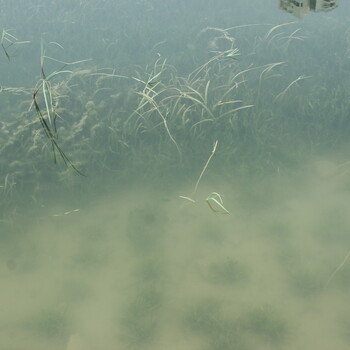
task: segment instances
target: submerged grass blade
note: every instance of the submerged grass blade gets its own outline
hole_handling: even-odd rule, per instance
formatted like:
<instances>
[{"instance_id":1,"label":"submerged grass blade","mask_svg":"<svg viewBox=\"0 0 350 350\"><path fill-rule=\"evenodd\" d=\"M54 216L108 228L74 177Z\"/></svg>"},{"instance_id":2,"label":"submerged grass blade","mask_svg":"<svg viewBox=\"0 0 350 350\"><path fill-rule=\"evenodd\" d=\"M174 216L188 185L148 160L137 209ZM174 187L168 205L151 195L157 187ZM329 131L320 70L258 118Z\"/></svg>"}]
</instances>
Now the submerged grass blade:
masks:
<instances>
[{"instance_id":1,"label":"submerged grass blade","mask_svg":"<svg viewBox=\"0 0 350 350\"><path fill-rule=\"evenodd\" d=\"M219 193L215 192L214 192L206 198L206 201L211 210L215 213L228 214L230 214L230 212L224 207L222 197ZM213 203L221 210L216 209L212 204Z\"/></svg>"},{"instance_id":2,"label":"submerged grass blade","mask_svg":"<svg viewBox=\"0 0 350 350\"><path fill-rule=\"evenodd\" d=\"M337 273L345 264L350 256L350 251L348 251L347 255L345 257L342 262L333 272L327 281L325 285L325 288L327 288L330 283L333 279L334 277Z\"/></svg>"},{"instance_id":3,"label":"submerged grass blade","mask_svg":"<svg viewBox=\"0 0 350 350\"><path fill-rule=\"evenodd\" d=\"M193 191L192 195L193 197L196 193L200 182L206 170L209 165L210 162L216 151L218 143L218 141L215 141L212 152L207 161L199 176L199 177L195 185L194 191Z\"/></svg>"}]
</instances>

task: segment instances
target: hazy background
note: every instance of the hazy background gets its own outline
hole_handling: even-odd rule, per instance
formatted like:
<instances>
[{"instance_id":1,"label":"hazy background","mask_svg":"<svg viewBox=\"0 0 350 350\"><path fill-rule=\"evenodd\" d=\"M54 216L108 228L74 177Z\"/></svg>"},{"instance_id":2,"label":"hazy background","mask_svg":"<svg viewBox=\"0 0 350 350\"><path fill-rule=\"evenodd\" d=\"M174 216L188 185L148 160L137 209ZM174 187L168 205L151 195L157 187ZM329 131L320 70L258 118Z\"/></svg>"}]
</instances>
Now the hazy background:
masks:
<instances>
[{"instance_id":1,"label":"hazy background","mask_svg":"<svg viewBox=\"0 0 350 350\"><path fill-rule=\"evenodd\" d=\"M313 13L301 19L279 10L277 1L142 0L138 1L0 1L1 37L0 57L0 350L60 349L64 350L133 349L249 350L254 349L348 349L350 341L349 293L350 287L349 181L350 83L350 3L343 0L334 11ZM43 122L53 132L54 152Z\"/></svg>"}]
</instances>

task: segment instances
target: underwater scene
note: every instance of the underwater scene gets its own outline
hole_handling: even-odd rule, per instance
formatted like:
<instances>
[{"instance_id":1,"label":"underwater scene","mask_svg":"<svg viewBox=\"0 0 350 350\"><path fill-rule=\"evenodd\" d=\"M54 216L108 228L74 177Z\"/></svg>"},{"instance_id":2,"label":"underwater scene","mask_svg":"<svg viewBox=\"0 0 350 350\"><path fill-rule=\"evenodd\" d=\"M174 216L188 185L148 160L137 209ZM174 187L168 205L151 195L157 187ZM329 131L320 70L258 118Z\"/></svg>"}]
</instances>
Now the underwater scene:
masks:
<instances>
[{"instance_id":1,"label":"underwater scene","mask_svg":"<svg viewBox=\"0 0 350 350\"><path fill-rule=\"evenodd\" d=\"M350 349L350 2L345 0L36 0L0 1L0 350L290 350L294 349L343 350Z\"/></svg>"}]
</instances>

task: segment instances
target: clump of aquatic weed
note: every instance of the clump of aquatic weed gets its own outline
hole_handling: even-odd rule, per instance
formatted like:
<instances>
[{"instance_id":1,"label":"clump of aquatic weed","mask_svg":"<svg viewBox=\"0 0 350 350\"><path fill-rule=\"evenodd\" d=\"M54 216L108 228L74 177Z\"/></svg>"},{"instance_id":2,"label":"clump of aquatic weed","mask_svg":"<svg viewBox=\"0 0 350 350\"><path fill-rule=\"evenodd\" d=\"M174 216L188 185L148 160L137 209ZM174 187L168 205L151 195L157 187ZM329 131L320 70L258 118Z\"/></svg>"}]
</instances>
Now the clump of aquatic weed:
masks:
<instances>
[{"instance_id":1,"label":"clump of aquatic weed","mask_svg":"<svg viewBox=\"0 0 350 350\"><path fill-rule=\"evenodd\" d=\"M128 219L127 237L129 241L131 246L136 250L140 252L148 252L155 249L160 243L161 231L159 227L159 221L157 217L156 212L150 208L145 209L137 209L130 212Z\"/></svg>"},{"instance_id":2,"label":"clump of aquatic weed","mask_svg":"<svg viewBox=\"0 0 350 350\"><path fill-rule=\"evenodd\" d=\"M214 284L231 285L238 284L243 282L247 279L248 275L246 269L237 261L233 259L228 259L225 261L212 263L209 267L206 277L208 281Z\"/></svg>"},{"instance_id":3,"label":"clump of aquatic weed","mask_svg":"<svg viewBox=\"0 0 350 350\"><path fill-rule=\"evenodd\" d=\"M266 305L259 308L254 309L250 311L244 316L242 320L242 324L244 328L249 334L254 335L272 344L278 344L283 343L286 339L288 335L288 329L286 320L275 309L269 305Z\"/></svg>"},{"instance_id":4,"label":"clump of aquatic weed","mask_svg":"<svg viewBox=\"0 0 350 350\"><path fill-rule=\"evenodd\" d=\"M139 291L138 291L126 308L121 320L122 330L121 339L129 346L139 346L153 343L156 336L158 325L158 312L162 303L162 294L158 288L152 286Z\"/></svg>"},{"instance_id":5,"label":"clump of aquatic weed","mask_svg":"<svg viewBox=\"0 0 350 350\"><path fill-rule=\"evenodd\" d=\"M68 337L71 332L72 325L67 311L65 307L50 307L52 308L45 309L39 312L30 322L30 328L40 337L51 339L57 341L61 341Z\"/></svg>"},{"instance_id":6,"label":"clump of aquatic weed","mask_svg":"<svg viewBox=\"0 0 350 350\"><path fill-rule=\"evenodd\" d=\"M153 257L152 258L146 259L142 263L142 265L140 269L137 274L138 279L144 283L154 283L159 282L162 277L164 277L164 265L161 259Z\"/></svg>"},{"instance_id":7,"label":"clump of aquatic weed","mask_svg":"<svg viewBox=\"0 0 350 350\"><path fill-rule=\"evenodd\" d=\"M224 315L221 309L221 303L212 299L200 301L188 309L184 318L184 324L187 330L191 331L198 336L203 337L210 350L224 350L245 349L246 347L244 339L242 335L240 324L234 319L232 319Z\"/></svg>"},{"instance_id":8,"label":"clump of aquatic weed","mask_svg":"<svg viewBox=\"0 0 350 350\"><path fill-rule=\"evenodd\" d=\"M291 285L297 295L303 297L315 297L319 295L322 291L324 286L324 282L322 278L316 272L303 270L304 271L297 271L291 274Z\"/></svg>"}]
</instances>

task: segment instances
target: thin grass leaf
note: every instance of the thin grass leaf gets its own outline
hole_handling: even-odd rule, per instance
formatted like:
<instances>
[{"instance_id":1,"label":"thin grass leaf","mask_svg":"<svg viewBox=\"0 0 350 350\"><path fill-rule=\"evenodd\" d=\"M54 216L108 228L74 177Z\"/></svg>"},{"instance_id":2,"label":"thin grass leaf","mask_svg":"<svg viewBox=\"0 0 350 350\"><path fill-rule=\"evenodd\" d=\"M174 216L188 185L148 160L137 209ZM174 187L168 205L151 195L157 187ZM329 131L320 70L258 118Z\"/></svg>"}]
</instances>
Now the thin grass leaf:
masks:
<instances>
[{"instance_id":1,"label":"thin grass leaf","mask_svg":"<svg viewBox=\"0 0 350 350\"><path fill-rule=\"evenodd\" d=\"M211 193L206 199L206 201L209 207L214 213L229 214L231 213L224 207L223 203L222 196L216 192ZM222 210L215 209L213 205L212 206L212 202L217 206Z\"/></svg>"}]
</instances>

